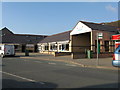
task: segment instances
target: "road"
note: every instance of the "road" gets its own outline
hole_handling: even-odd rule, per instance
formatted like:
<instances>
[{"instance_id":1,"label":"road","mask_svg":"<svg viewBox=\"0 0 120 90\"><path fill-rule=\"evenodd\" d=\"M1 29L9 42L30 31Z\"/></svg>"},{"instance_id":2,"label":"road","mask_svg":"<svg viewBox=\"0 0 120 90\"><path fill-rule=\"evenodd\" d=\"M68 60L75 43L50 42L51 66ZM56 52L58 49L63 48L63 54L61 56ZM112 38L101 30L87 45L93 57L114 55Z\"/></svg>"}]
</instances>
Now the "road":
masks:
<instances>
[{"instance_id":1,"label":"road","mask_svg":"<svg viewBox=\"0 0 120 90\"><path fill-rule=\"evenodd\" d=\"M29 59L25 59L17 57L7 57L2 59L2 78L3 82L2 87L5 88L118 88L118 71L116 70L94 69L96 68L85 68L72 64L62 62L52 61L39 60Z\"/></svg>"}]
</instances>

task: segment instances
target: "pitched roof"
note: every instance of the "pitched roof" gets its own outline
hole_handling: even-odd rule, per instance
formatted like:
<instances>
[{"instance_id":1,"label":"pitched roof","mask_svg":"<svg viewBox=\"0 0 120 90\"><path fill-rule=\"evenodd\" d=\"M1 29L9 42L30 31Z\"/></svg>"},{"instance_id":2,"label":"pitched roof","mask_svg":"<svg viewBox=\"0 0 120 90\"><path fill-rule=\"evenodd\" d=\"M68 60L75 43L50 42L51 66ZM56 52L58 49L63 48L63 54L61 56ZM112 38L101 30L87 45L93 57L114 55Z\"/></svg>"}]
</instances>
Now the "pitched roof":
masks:
<instances>
[{"instance_id":1,"label":"pitched roof","mask_svg":"<svg viewBox=\"0 0 120 90\"><path fill-rule=\"evenodd\" d=\"M63 41L70 40L70 34L71 30L69 31L68 31L56 34L49 36L45 38L41 41L39 42L42 43L46 43L50 42Z\"/></svg>"},{"instance_id":2,"label":"pitched roof","mask_svg":"<svg viewBox=\"0 0 120 90\"><path fill-rule=\"evenodd\" d=\"M5 27L4 28L0 30L0 34L2 35L6 35L4 34L9 35L13 35L14 33L10 31L10 30Z\"/></svg>"},{"instance_id":3,"label":"pitched roof","mask_svg":"<svg viewBox=\"0 0 120 90\"><path fill-rule=\"evenodd\" d=\"M112 32L116 32L118 27L107 25L95 23L90 22L80 21L81 22L89 27L93 30L100 30Z\"/></svg>"},{"instance_id":4,"label":"pitched roof","mask_svg":"<svg viewBox=\"0 0 120 90\"><path fill-rule=\"evenodd\" d=\"M49 35L40 35L28 34L16 34L14 35L21 36L44 36L45 37Z\"/></svg>"},{"instance_id":5,"label":"pitched roof","mask_svg":"<svg viewBox=\"0 0 120 90\"><path fill-rule=\"evenodd\" d=\"M33 43L37 43L45 38L47 36L42 35L38 35L24 34L15 34L8 29L6 28L2 28L4 29L0 30L0 35L1 33L0 38L2 38L2 43L17 43L22 44L20 43L24 44L31 43L32 44Z\"/></svg>"}]
</instances>

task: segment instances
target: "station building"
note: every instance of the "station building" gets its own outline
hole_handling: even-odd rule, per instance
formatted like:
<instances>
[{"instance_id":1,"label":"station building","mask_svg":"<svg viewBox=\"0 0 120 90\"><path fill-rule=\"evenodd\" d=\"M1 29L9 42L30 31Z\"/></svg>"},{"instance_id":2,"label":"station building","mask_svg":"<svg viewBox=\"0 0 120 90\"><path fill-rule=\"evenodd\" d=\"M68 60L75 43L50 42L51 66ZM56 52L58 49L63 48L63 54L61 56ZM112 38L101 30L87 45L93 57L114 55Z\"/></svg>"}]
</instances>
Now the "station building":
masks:
<instances>
[{"instance_id":1,"label":"station building","mask_svg":"<svg viewBox=\"0 0 120 90\"><path fill-rule=\"evenodd\" d=\"M0 30L0 44L14 45L15 47L15 51L18 52L25 52L26 49L30 51L31 52L38 52L38 48L37 43L42 40L47 36L43 35L39 35L25 34L15 34L7 28L6 27Z\"/></svg>"},{"instance_id":2,"label":"station building","mask_svg":"<svg viewBox=\"0 0 120 90\"><path fill-rule=\"evenodd\" d=\"M91 50L94 53L98 52L97 51L97 35L98 33L102 34L102 38L98 40L100 47L100 53L109 53L113 52L115 47L114 46L114 41L110 39L112 35L117 33L118 31L117 27L101 24L89 22L81 21L79 21L72 30L57 34L52 35L45 38L38 43L38 49L40 53L54 54L55 56L60 55L66 55L71 54L73 58L85 57L84 53L85 54L87 50Z\"/></svg>"}]
</instances>

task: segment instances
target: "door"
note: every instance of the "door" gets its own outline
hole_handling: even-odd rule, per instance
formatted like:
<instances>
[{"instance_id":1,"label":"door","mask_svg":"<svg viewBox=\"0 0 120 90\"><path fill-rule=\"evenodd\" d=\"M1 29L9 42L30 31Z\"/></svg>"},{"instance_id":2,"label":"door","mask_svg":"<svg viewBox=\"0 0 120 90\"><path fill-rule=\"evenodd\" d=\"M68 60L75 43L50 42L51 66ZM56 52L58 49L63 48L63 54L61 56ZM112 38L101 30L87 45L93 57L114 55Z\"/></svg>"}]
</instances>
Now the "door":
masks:
<instances>
[{"instance_id":1,"label":"door","mask_svg":"<svg viewBox=\"0 0 120 90\"><path fill-rule=\"evenodd\" d=\"M11 55L14 55L15 54L15 50L14 45L11 45L11 49L10 47L11 51Z\"/></svg>"},{"instance_id":2,"label":"door","mask_svg":"<svg viewBox=\"0 0 120 90\"><path fill-rule=\"evenodd\" d=\"M9 45L5 45L4 49L5 53L5 55L10 55L11 53L11 47Z\"/></svg>"},{"instance_id":3,"label":"door","mask_svg":"<svg viewBox=\"0 0 120 90\"><path fill-rule=\"evenodd\" d=\"M36 44L34 47L34 51L37 52L38 52L38 46Z\"/></svg>"},{"instance_id":4,"label":"door","mask_svg":"<svg viewBox=\"0 0 120 90\"><path fill-rule=\"evenodd\" d=\"M109 41L105 41L104 43L105 47L105 52L108 52L109 50Z\"/></svg>"},{"instance_id":5,"label":"door","mask_svg":"<svg viewBox=\"0 0 120 90\"><path fill-rule=\"evenodd\" d=\"M22 52L25 52L26 48L26 45L22 45Z\"/></svg>"}]
</instances>

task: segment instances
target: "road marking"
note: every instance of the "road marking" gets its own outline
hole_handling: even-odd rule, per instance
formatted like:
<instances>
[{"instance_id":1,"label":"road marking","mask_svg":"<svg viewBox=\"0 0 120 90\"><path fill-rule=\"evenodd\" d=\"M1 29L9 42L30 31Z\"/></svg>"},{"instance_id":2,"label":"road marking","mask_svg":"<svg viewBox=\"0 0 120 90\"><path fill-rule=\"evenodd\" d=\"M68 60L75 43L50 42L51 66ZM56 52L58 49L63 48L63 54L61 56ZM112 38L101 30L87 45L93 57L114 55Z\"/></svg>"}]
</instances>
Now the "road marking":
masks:
<instances>
[{"instance_id":1,"label":"road marking","mask_svg":"<svg viewBox=\"0 0 120 90\"><path fill-rule=\"evenodd\" d=\"M46 84L43 82L38 82L34 80L23 77L13 74L1 71L0 72L1 72L5 74L19 78L25 80L32 82L40 83L41 84Z\"/></svg>"},{"instance_id":2,"label":"road marking","mask_svg":"<svg viewBox=\"0 0 120 90\"><path fill-rule=\"evenodd\" d=\"M25 60L23 61L27 61L29 60Z\"/></svg>"},{"instance_id":3,"label":"road marking","mask_svg":"<svg viewBox=\"0 0 120 90\"><path fill-rule=\"evenodd\" d=\"M68 66L77 66L77 65L65 64Z\"/></svg>"},{"instance_id":4,"label":"road marking","mask_svg":"<svg viewBox=\"0 0 120 90\"><path fill-rule=\"evenodd\" d=\"M47 63L49 64L56 65L56 63Z\"/></svg>"},{"instance_id":5,"label":"road marking","mask_svg":"<svg viewBox=\"0 0 120 90\"><path fill-rule=\"evenodd\" d=\"M34 62L41 63L43 62L38 61L34 61Z\"/></svg>"}]
</instances>

